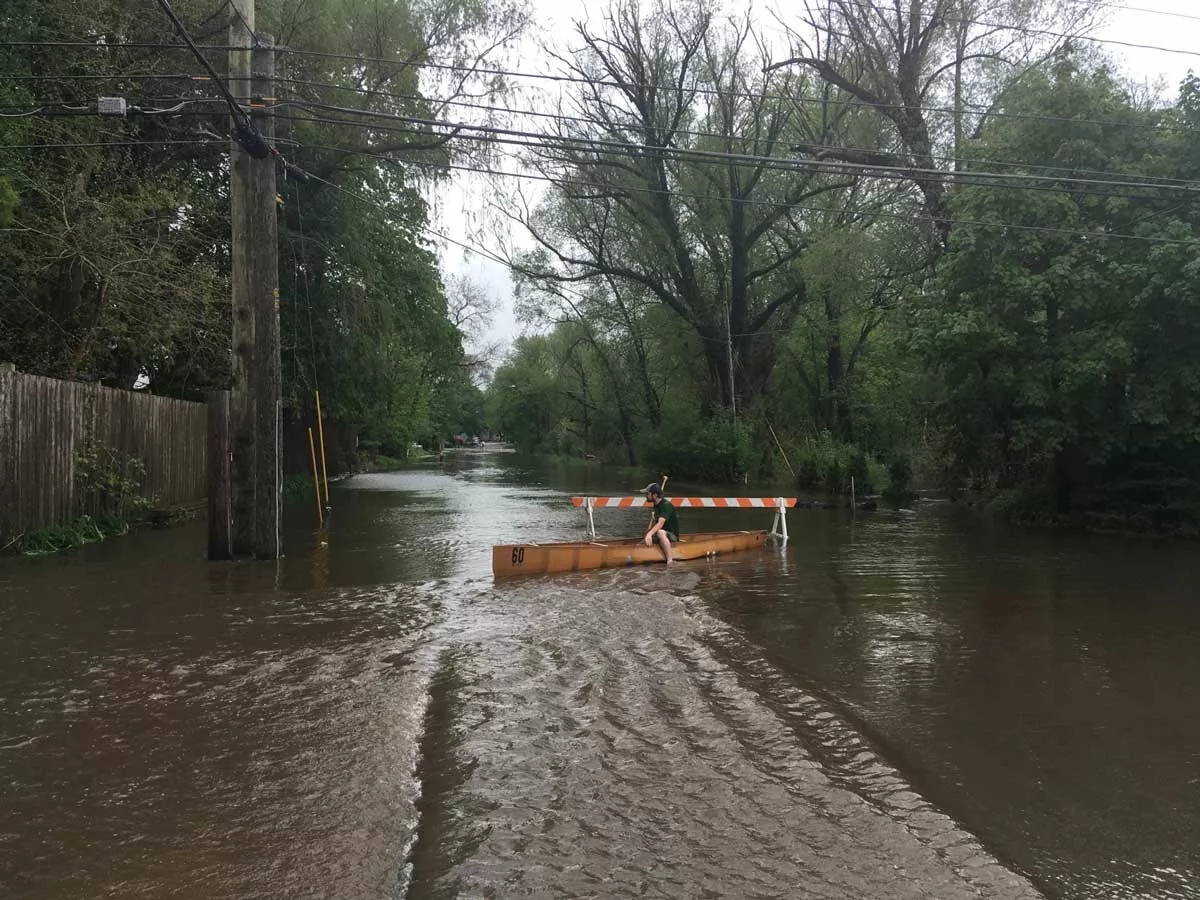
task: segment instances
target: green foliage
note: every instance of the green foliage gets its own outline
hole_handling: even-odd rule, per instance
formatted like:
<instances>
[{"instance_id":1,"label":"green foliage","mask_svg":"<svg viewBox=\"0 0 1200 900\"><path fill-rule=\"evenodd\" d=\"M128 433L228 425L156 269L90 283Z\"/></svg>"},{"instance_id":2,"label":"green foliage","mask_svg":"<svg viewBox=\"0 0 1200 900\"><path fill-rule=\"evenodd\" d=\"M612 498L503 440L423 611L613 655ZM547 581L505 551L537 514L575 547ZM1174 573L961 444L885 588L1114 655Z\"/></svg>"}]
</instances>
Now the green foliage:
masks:
<instances>
[{"instance_id":1,"label":"green foliage","mask_svg":"<svg viewBox=\"0 0 1200 900\"><path fill-rule=\"evenodd\" d=\"M208 84L179 81L180 53L122 44L177 44L168 17L131 0L79 5L62 0L11 0L0 14L0 29L13 40L104 42L105 53L64 47L0 48L0 71L21 76L0 82L0 105L13 109L91 107L100 84L149 112L120 119L85 115L0 117L0 227L9 228L0 240L0 359L28 372L131 388L141 380L155 393L193 399L229 385L231 351L229 193L227 114ZM276 116L279 148L318 179L280 179L279 277L284 400L293 417L310 419L317 386L330 420L395 447L479 422L482 398L465 373L462 330L450 320L438 261L422 234L430 220L424 191L448 172L440 167L475 151L437 140L432 127L377 134L351 113L320 116L354 124L335 124L292 109ZM528 13L510 0L390 0L364 3L336 0L266 0L258 5L257 27L293 50L366 55L373 61L352 65L331 57L291 54L278 60L289 101L334 104L367 113L434 121L453 107L438 105L464 93L482 103L505 92L503 78L464 75L457 67L482 65L523 29ZM172 6L199 42L225 43L229 16L206 0L175 0ZM182 116L154 112L179 101L188 104Z\"/></svg>"},{"instance_id":2,"label":"green foliage","mask_svg":"<svg viewBox=\"0 0 1200 900\"><path fill-rule=\"evenodd\" d=\"M127 519L111 514L104 514L97 516L85 515L64 524L33 530L21 536L16 545L16 551L25 556L42 556L76 548L112 537L127 534L130 529L130 523Z\"/></svg>"},{"instance_id":3,"label":"green foliage","mask_svg":"<svg viewBox=\"0 0 1200 900\"><path fill-rule=\"evenodd\" d=\"M854 478L854 490L860 497L874 493L881 482L882 467L874 457L856 445L838 441L829 431L822 431L814 436L800 440L789 454L796 472L797 487L806 490L819 490L832 495L848 495L851 490L851 479Z\"/></svg>"},{"instance_id":4,"label":"green foliage","mask_svg":"<svg viewBox=\"0 0 1200 900\"><path fill-rule=\"evenodd\" d=\"M419 435L424 438L424 445L433 449L449 441L451 435L459 433L477 435L485 432L485 392L473 382L465 366L459 365L434 375L427 425Z\"/></svg>"},{"instance_id":5,"label":"green foliage","mask_svg":"<svg viewBox=\"0 0 1200 900\"><path fill-rule=\"evenodd\" d=\"M645 456L653 471L665 473L676 479L717 484L739 482L743 474L751 470L753 458L751 432L745 424L723 415L711 418L706 421L681 415L670 415L665 422L662 431L647 439Z\"/></svg>"},{"instance_id":6,"label":"green foliage","mask_svg":"<svg viewBox=\"0 0 1200 900\"><path fill-rule=\"evenodd\" d=\"M141 459L120 452L89 438L76 450L75 463L76 490L80 493L84 506L98 515L108 515L124 521L137 521L152 504L152 498L144 497L140 490L145 476L145 466Z\"/></svg>"},{"instance_id":7,"label":"green foliage","mask_svg":"<svg viewBox=\"0 0 1200 900\"><path fill-rule=\"evenodd\" d=\"M1169 191L1141 188L1100 194L1062 183L1057 190L1036 192L986 187L965 187L950 200L956 216L975 221L1002 221L1038 229L1020 232L965 226L955 230L938 287L917 314L913 343L947 389L939 410L954 479L975 491L998 492L995 509L1022 520L1057 521L1122 508L1122 517L1177 528L1172 507L1151 486L1188 483L1196 477L1200 430L1200 272L1192 246L1103 239L1110 231L1187 242L1200 239L1200 218ZM1128 172L1132 176L1196 177L1193 142L1159 128L1165 118L1186 118L1191 83L1185 85L1183 109L1171 114L1138 106L1106 70L1082 70L1064 58L1050 72L1033 74L1008 109L1026 116L993 124L975 150L981 158L1025 159L1030 165L1052 163L1064 180L1080 169ZM1120 490L1124 472L1154 470L1141 493ZM1101 127L1096 121L1123 123L1131 127ZM1091 239L1054 229L1096 234ZM1194 494L1174 488L1179 501Z\"/></svg>"},{"instance_id":8,"label":"green foliage","mask_svg":"<svg viewBox=\"0 0 1200 900\"><path fill-rule=\"evenodd\" d=\"M406 463L409 447L395 448L379 441L365 440L360 440L353 468L356 471L390 471L402 468ZM403 453L405 458L398 458L389 454L389 452Z\"/></svg>"},{"instance_id":9,"label":"green foliage","mask_svg":"<svg viewBox=\"0 0 1200 900\"><path fill-rule=\"evenodd\" d=\"M56 553L124 534L143 521L152 501L140 492L146 469L141 460L121 453L89 438L76 452L75 463L76 489L81 506L90 512L68 522L30 531L21 536L15 546L19 553L32 556Z\"/></svg>"},{"instance_id":10,"label":"green foliage","mask_svg":"<svg viewBox=\"0 0 1200 900\"><path fill-rule=\"evenodd\" d=\"M75 487L78 506L89 511L69 522L32 530L22 535L14 546L19 553L33 556L59 552L125 534L145 521L154 501L142 493L145 470L144 462L134 456L124 454L89 437L77 449L75 456Z\"/></svg>"},{"instance_id":11,"label":"green foliage","mask_svg":"<svg viewBox=\"0 0 1200 900\"><path fill-rule=\"evenodd\" d=\"M295 504L304 503L313 504L316 490L311 472L307 473L294 473L282 476L282 496L286 502Z\"/></svg>"},{"instance_id":12,"label":"green foliage","mask_svg":"<svg viewBox=\"0 0 1200 900\"><path fill-rule=\"evenodd\" d=\"M492 430L504 434L509 441L521 449L533 452L561 452L554 443L563 412L563 395L555 381L556 370L550 339L543 337L523 337L518 339L509 360L498 368L487 393L488 423Z\"/></svg>"}]
</instances>

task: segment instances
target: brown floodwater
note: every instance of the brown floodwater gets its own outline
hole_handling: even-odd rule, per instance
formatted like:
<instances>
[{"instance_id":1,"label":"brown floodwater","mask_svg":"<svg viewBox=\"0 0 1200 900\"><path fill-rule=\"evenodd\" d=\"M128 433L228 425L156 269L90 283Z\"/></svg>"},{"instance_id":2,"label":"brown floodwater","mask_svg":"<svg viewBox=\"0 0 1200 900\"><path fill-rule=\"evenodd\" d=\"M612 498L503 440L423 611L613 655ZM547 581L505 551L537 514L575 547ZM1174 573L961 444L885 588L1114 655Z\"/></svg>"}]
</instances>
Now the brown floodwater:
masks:
<instances>
[{"instance_id":1,"label":"brown floodwater","mask_svg":"<svg viewBox=\"0 0 1200 900\"><path fill-rule=\"evenodd\" d=\"M360 476L335 487L333 527L324 543L309 530L307 504L292 510L285 561L212 565L205 561L202 524L140 534L51 559L0 559L0 898L285 898L588 897L1033 898L1200 898L1200 550L1194 545L1007 531L940 504L858 516L812 509L791 514L789 546L709 561L493 583L490 544L580 536L583 516L564 499L573 492L629 493L623 479L596 469L557 469L491 449L392 474ZM685 530L766 527L766 511L681 511ZM644 512L597 512L601 531L636 533Z\"/></svg>"}]
</instances>

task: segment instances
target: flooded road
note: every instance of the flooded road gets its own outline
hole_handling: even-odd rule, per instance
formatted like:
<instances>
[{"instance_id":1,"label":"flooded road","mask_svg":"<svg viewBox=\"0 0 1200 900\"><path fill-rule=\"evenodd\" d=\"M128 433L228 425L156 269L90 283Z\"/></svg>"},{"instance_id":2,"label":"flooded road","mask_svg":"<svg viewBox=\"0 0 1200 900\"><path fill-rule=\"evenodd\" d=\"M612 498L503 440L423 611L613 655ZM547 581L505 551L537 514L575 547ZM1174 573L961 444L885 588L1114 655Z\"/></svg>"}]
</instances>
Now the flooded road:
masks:
<instances>
[{"instance_id":1,"label":"flooded road","mask_svg":"<svg viewBox=\"0 0 1200 900\"><path fill-rule=\"evenodd\" d=\"M489 569L493 541L559 539L581 533L583 515L564 500L571 491L628 492L601 472L552 472L508 454L480 452L402 473L358 477L336 489L334 530L323 546L297 521L282 564L208 565L202 526L146 533L52 560L0 560L0 898L426 898L443 897L1200 898L1200 556L1195 547L1008 533L935 507L858 519L820 511L795 512L788 552L494 584ZM687 512L684 528L765 528L765 512ZM628 534L642 526L642 512L598 513L600 530Z\"/></svg>"}]
</instances>

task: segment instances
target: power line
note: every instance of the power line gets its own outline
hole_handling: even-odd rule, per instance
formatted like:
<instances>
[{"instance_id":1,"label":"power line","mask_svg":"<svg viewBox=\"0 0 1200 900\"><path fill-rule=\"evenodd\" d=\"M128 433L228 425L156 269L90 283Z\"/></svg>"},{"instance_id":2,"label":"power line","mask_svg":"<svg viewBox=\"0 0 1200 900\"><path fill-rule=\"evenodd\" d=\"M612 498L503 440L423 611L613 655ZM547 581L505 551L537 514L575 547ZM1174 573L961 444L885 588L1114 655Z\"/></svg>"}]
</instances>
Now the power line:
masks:
<instances>
[{"instance_id":1,"label":"power line","mask_svg":"<svg viewBox=\"0 0 1200 900\"><path fill-rule=\"evenodd\" d=\"M1054 37L1062 41L1084 41L1142 50L1155 50L1159 53L1174 53L1186 56L1200 56L1199 50L1188 50L1176 47L1161 47L1157 44L1137 43L1110 37L1094 37L1089 35L1035 28L1029 26L1003 22L989 22L985 19L963 18L932 12L913 11L899 12L897 8L889 8L864 0L847 0L852 6L880 14L881 18L896 16L906 19L911 17L926 19L930 22L972 25L1017 32L1023 35ZM1098 2L1091 5L1115 8L1136 8ZM1156 12L1171 15L1158 10L1141 10L1141 12ZM810 23L820 30L821 25ZM1185 16L1181 18L1199 18L1192 16ZM830 6L823 9L830 13Z\"/></svg>"},{"instance_id":2,"label":"power line","mask_svg":"<svg viewBox=\"0 0 1200 900\"><path fill-rule=\"evenodd\" d=\"M1063 40L1080 40L1129 48L1200 57L1200 51L1084 35L965 17L958 17L919 12L918 16L944 22L1010 30L1029 35L1051 37ZM486 69L450 64L414 63L364 55L283 48L276 48L282 51L309 56L410 67L471 71L483 74L498 74ZM97 49L185 49L179 45L157 42L125 42L110 44L82 41L1 41L0 46L28 46ZM1200 21L1200 16L1104 2L1099 2L1092 5L1104 7ZM882 13L896 12L864 0L850 0L860 8ZM200 45L202 49L217 51L243 48L212 45ZM233 6L236 15L246 24L240 12Z\"/></svg>"},{"instance_id":3,"label":"power line","mask_svg":"<svg viewBox=\"0 0 1200 900\"><path fill-rule=\"evenodd\" d=\"M1005 222L956 218L944 218L912 214L892 213L876 210L841 207L841 211L866 218L878 217L904 221L1008 229L1030 232L1054 234L1074 237L1126 239L1148 243L1200 247L1200 240L1185 240L1115 232L1102 232L1029 225ZM383 209L379 204L320 177L313 175L314 179L336 188L346 194ZM792 209L825 214L835 210L810 205L778 203ZM485 174L514 177L526 177L518 173L489 170L471 170ZM535 180L561 181L547 176L539 176ZM642 189L632 189L656 192L648 188ZM353 154L358 151L342 151ZM326 148L334 151L340 148Z\"/></svg>"},{"instance_id":4,"label":"power line","mask_svg":"<svg viewBox=\"0 0 1200 900\"><path fill-rule=\"evenodd\" d=\"M30 81L104 81L132 79L190 80L211 80L210 76L191 73L172 72L90 73L39 74L6 72L0 74L0 81L13 81L17 80Z\"/></svg>"},{"instance_id":5,"label":"power line","mask_svg":"<svg viewBox=\"0 0 1200 900\"><path fill-rule=\"evenodd\" d=\"M193 41L186 28L175 13L169 0L158 0L159 4L170 20L180 37L205 69L228 105L234 122L234 129L238 142L251 157L262 160L271 154L272 149L268 146L247 112L234 97L214 68Z\"/></svg>"},{"instance_id":6,"label":"power line","mask_svg":"<svg viewBox=\"0 0 1200 900\"><path fill-rule=\"evenodd\" d=\"M225 145L226 141L221 139L163 140L143 139L126 141L19 144L0 145L0 150L30 150L119 147L174 145Z\"/></svg>"},{"instance_id":7,"label":"power line","mask_svg":"<svg viewBox=\"0 0 1200 900\"><path fill-rule=\"evenodd\" d=\"M1067 40L1082 39L1100 43L1109 43L1129 48L1142 49L1200 57L1200 51L1166 47L1085 36L1032 28L1025 26L983 22L978 20L938 17L944 21L1006 29L1028 34L1062 38ZM583 82L618 86L617 83L560 74L523 72L491 67L475 67L442 63L422 62L416 67L489 75L497 75L565 82ZM342 60L364 63L410 67L415 64L362 55L281 47L278 51L299 56ZM717 93L738 96L735 92L711 90L696 90L699 93ZM868 4L868 8L881 9Z\"/></svg>"},{"instance_id":8,"label":"power line","mask_svg":"<svg viewBox=\"0 0 1200 900\"><path fill-rule=\"evenodd\" d=\"M749 163L795 171L811 170L813 162L796 165L799 161L747 154L731 154L683 148L643 148L625 143L592 138L576 138L546 135L542 133L447 122L310 102L290 102L276 105L323 109L376 119L380 118L433 128L444 127L473 130L485 134L526 138L537 142L502 140L498 143L565 150L578 149L599 153L601 147L623 153L644 149L661 154L669 153L678 158L704 159L741 164ZM919 175L942 178L950 177L948 172L904 166L871 166L832 160L815 162L820 166L842 171L848 168L875 173L894 171L904 177ZM1066 178L1060 175L1050 180L1128 188L1158 188L1166 185L1135 181L1105 182L1090 179ZM996 178L1033 179L1039 176L1007 173L973 172L957 176L959 182L968 177L975 183ZM246 117L216 73L197 52L233 109ZM376 124L311 117L309 121L318 121L330 124L383 129ZM159 0L179 29L184 27L170 11L167 0ZM448 139L451 135L437 135L432 131L408 132ZM195 46L183 30L181 34L195 53ZM40 108L18 115L32 115L45 110ZM173 110L155 110L154 113L165 114ZM183 101L175 110L190 101Z\"/></svg>"},{"instance_id":9,"label":"power line","mask_svg":"<svg viewBox=\"0 0 1200 900\"><path fill-rule=\"evenodd\" d=\"M316 144L305 144L299 149L338 153L379 159L402 167L407 166L464 172L483 175L545 182L558 186L569 185L588 189L592 192L608 192L608 196L639 194L674 197L685 200L707 201L774 208L800 208L784 199L772 200L753 198L738 198L717 194L702 194L690 191L644 187L635 185L614 185L530 172L517 172L447 163L415 160L404 160L367 150L342 148ZM992 189L1008 189L1031 190L1064 194L1064 189L1049 185L1039 186L992 185L966 181L965 186ZM1072 191L1072 194L1108 198L1154 200L1159 198L1147 197L1133 197L1128 194L1092 191ZM587 199L581 196L572 199Z\"/></svg>"},{"instance_id":10,"label":"power line","mask_svg":"<svg viewBox=\"0 0 1200 900\"><path fill-rule=\"evenodd\" d=\"M1184 13L1161 10L1109 2L1099 2L1099 0L1070 0L1081 5L1091 5L1106 8L1131 12L1138 12L1193 21L1200 21L1200 16Z\"/></svg>"},{"instance_id":11,"label":"power line","mask_svg":"<svg viewBox=\"0 0 1200 900\"><path fill-rule=\"evenodd\" d=\"M593 120L560 113L485 104L376 90L299 79L277 78L276 82L343 91L365 96L380 96L395 99L428 103L433 106L454 106L576 123L609 125L622 128L641 129L642 123L617 121L598 123ZM1146 128L1146 123L996 112L991 114L995 118L1109 127ZM944 162L967 163L973 165L991 165L1061 172L1062 167L1039 165L1013 161L955 156L950 154L931 152L930 157ZM821 151L879 152L877 148L840 147L817 144L804 144L805 148ZM677 135L726 139L728 135L702 130L675 129ZM1155 124L1156 130L1174 133L1200 133L1200 129ZM801 98L791 98L796 102L828 102L835 105L847 103L862 107L872 106L858 101L830 101ZM209 81L209 76L182 74L170 74L161 78ZM1123 174L1106 170L1072 170L1087 175L1110 176ZM2 73L0 79L21 77L53 80L55 76L42 75L32 76ZM125 79L123 75L86 75L79 78ZM925 111L953 112L950 108L935 107L921 107ZM1155 179L1164 183L1191 183L1180 179ZM373 115L373 111L354 109L355 114ZM132 77L159 78L154 75L146 74ZM226 77L227 81L238 80L238 76ZM179 98L168 98L162 102L170 102ZM287 101L294 104L311 101ZM193 102L205 102L198 97Z\"/></svg>"},{"instance_id":12,"label":"power line","mask_svg":"<svg viewBox=\"0 0 1200 900\"><path fill-rule=\"evenodd\" d=\"M160 115L183 116L185 107L199 103L216 103L224 105L224 101L218 98L190 98L177 101L174 106L162 108L132 104L127 104L124 115L101 113L95 103L89 106L50 108L45 106L15 111L0 111L0 117L20 118L25 117L79 117L124 118L129 116L146 115L155 116ZM168 98L165 102L170 102L176 98ZM199 115L209 115L206 113L195 113Z\"/></svg>"},{"instance_id":13,"label":"power line","mask_svg":"<svg viewBox=\"0 0 1200 900\"><path fill-rule=\"evenodd\" d=\"M410 160L399 160L393 157L364 150L351 149L315 144L304 144L299 150L312 150L372 158L392 163L400 167L411 166L423 168L443 169L481 175L537 181L558 185L568 185L590 188L595 191L606 189L623 194L629 193L676 197L682 199L734 202L734 197L633 186L613 186L566 178L561 178L534 172L516 172L468 165ZM793 206L785 200L774 201L754 198L739 201L746 205L776 208Z\"/></svg>"},{"instance_id":14,"label":"power line","mask_svg":"<svg viewBox=\"0 0 1200 900\"><path fill-rule=\"evenodd\" d=\"M430 62L414 63L360 55L298 49L278 46L275 53L314 58L335 59L403 68L420 68L468 74L498 76L565 83L585 84L608 87L623 87L619 82L599 78L524 71L493 67L478 67ZM998 112L977 104L964 104L960 109L930 105L919 107L924 112L954 114L965 112L987 115L992 118L1104 125L1115 127L1145 127L1140 123L1098 120L1084 120L1065 117L1027 115ZM180 44L134 43L115 45L100 45L84 42L26 42L0 42L0 46L37 46L80 47L94 49L117 49L129 47L140 47L170 50L189 49ZM864 101L832 98L788 97L793 102L799 104L875 109L905 110L910 108L900 103L868 103ZM694 86L686 89L688 93L736 99L761 99L760 94ZM201 50L219 51L240 50L245 48L216 45L198 45ZM1173 126L1159 126L1164 130L1186 133L1195 133L1200 130ZM1173 50L1177 52L1200 56L1200 51ZM1152 45L1131 45L1154 49Z\"/></svg>"},{"instance_id":15,"label":"power line","mask_svg":"<svg viewBox=\"0 0 1200 900\"><path fill-rule=\"evenodd\" d=\"M443 122L398 114L367 112L299 101L287 101L268 106L268 110L293 107L337 110L371 118L402 122L412 126L452 128L456 131L476 132L479 136L461 135L468 139L491 140L497 143L541 149L555 149L566 152L602 153L653 158L662 155L682 162L711 163L811 174L814 166L871 173L890 172L907 178L926 177L981 184L1000 179L1019 181L1039 180L1088 186L1152 189L1181 186L1139 181L1120 181L1072 177L974 171L955 175L940 170L908 166L871 165L828 160L812 161L750 154L671 147L651 147L598 138L570 138L514 129L457 122ZM387 130L373 123L312 117L308 120L329 124ZM433 137L451 137L421 130L409 129L401 132Z\"/></svg>"},{"instance_id":16,"label":"power line","mask_svg":"<svg viewBox=\"0 0 1200 900\"><path fill-rule=\"evenodd\" d=\"M464 135L465 139L486 140L501 144L544 150L628 156L643 152L666 156L680 162L717 164L811 174L857 173L880 177L893 176L905 180L923 177L943 179L957 185L1003 187L1061 192L1065 183L1078 186L1144 190L1165 189L1196 191L1196 185L1183 182L1083 178L1059 172L1051 175L1038 175L1019 172L990 172L977 170L952 174L939 170L902 165L864 164L833 159L809 160L673 147L649 148L615 141L592 138L566 138L512 129L432 120L314 103L286 101L266 108L271 111L283 107L331 109L373 119L381 118L429 127L455 128L455 132L447 136L416 128L385 128L372 122L350 121L311 116L298 118L276 114L278 118L389 131L448 140L461 130L477 131L481 135ZM49 111L41 107L17 113L0 113L0 116L67 115L93 115L92 111L79 108ZM151 115L174 115L193 102L222 102L218 100L190 99L164 109L131 108L133 112ZM1085 191L1098 196L1130 196L1124 193ZM1013 184L1022 181L1039 184Z\"/></svg>"},{"instance_id":17,"label":"power line","mask_svg":"<svg viewBox=\"0 0 1200 900\"><path fill-rule=\"evenodd\" d=\"M1200 51L1131 42L1118 39L1099 38L1083 34L1076 34L1028 27L1012 23L991 22L984 20L943 15L911 10L900 15L906 19L911 16L944 23L950 23L1008 30L1032 36L1045 36L1067 41L1080 40L1135 49L1143 49L1175 54L1200 57ZM882 14L898 15L897 10L879 6L866 0L849 0L854 6Z\"/></svg>"},{"instance_id":18,"label":"power line","mask_svg":"<svg viewBox=\"0 0 1200 900\"><path fill-rule=\"evenodd\" d=\"M949 154L931 153L931 159L975 166L1000 166L1048 173L1047 178L1063 178L1064 167L990 158L957 157ZM556 113L440 99L435 104L454 105L508 113L519 116L546 117L554 120L590 124L592 120ZM430 98L294 79L276 79L282 81L367 95L379 95L404 100L433 102ZM1190 180L1141 176L1140 180L1121 184L1190 188L1196 183ZM132 112L150 115L175 114L184 103L224 102L216 98L189 98L168 109L148 109L131 107ZM808 151L836 153L842 152L875 153L878 149L810 144L796 145ZM1073 179L1079 176L1095 176L1111 178L1128 178L1128 174L1109 170L1071 169ZM940 177L961 179L976 174L988 176L1002 176L1006 174L973 170L966 172L939 172ZM342 107L325 107L369 117L392 117L390 113ZM679 129L676 134L724 139L730 137L714 132ZM307 120L339 125L354 124L343 121L313 117ZM30 116L46 108L0 115ZM613 122L614 127L638 128L638 123ZM299 105L318 106L309 101L285 101L284 105ZM821 161L830 166L854 164L832 159ZM207 81L209 76L184 75L174 76ZM168 103L180 98L163 98L144 101ZM897 169L906 172L915 171L909 167L897 165ZM437 120L437 124L452 128L453 124ZM403 130L403 133L428 134L428 132ZM1084 124L1090 120L1064 120ZM1133 127L1138 123L1114 123ZM550 135L551 140L559 140L558 136ZM686 153L688 148L679 148Z\"/></svg>"},{"instance_id":19,"label":"power line","mask_svg":"<svg viewBox=\"0 0 1200 900\"><path fill-rule=\"evenodd\" d=\"M556 121L586 124L603 124L633 130L643 128L642 123L617 121L609 123L598 123L593 120L561 113L476 103L449 99L429 98L413 94L406 94L296 79L277 79L278 82L349 92L366 96L382 96L387 98L418 102L427 102L434 106L446 105L537 118L548 118ZM1063 167L1030 164L1022 162L977 158L959 157L947 154L931 153L931 158L945 162L966 163L973 165L991 165L1061 172ZM878 152L877 149L809 144L806 148L821 151ZM693 137L709 137L724 140L731 136L711 131L676 129L675 134ZM1124 173L1101 170L1072 170L1081 174L1103 176L1120 176ZM1155 179L1155 182L1187 184L1192 183L1181 179ZM1061 121L1082 123L1088 120L1065 119ZM1137 123L1120 123L1132 127ZM365 115L370 113L364 110L359 112Z\"/></svg>"},{"instance_id":20,"label":"power line","mask_svg":"<svg viewBox=\"0 0 1200 900\"><path fill-rule=\"evenodd\" d=\"M158 42L128 42L108 43L93 41L81 41L9 40L0 42L0 47L18 47L84 49L110 51L129 49L188 50L194 47L207 51L218 52L226 52L246 49L242 47L206 44L182 44Z\"/></svg>"},{"instance_id":21,"label":"power line","mask_svg":"<svg viewBox=\"0 0 1200 900\"><path fill-rule=\"evenodd\" d=\"M7 118L21 118L37 116L63 116L86 115L95 115L94 110L83 108L67 108L56 110L50 110L45 107L38 107L34 109L11 112L0 111L0 117Z\"/></svg>"},{"instance_id":22,"label":"power line","mask_svg":"<svg viewBox=\"0 0 1200 900\"><path fill-rule=\"evenodd\" d=\"M998 119L1053 122L1072 124L1089 124L1113 127L1145 127L1145 123L1133 123L1114 120L1078 119L1067 117L999 112L978 104L964 104L960 110L953 107L923 105L919 107L922 112L957 114L964 111L982 114ZM475 68L442 64L424 63L426 68L468 72L479 74L618 88L627 87L618 82L599 78L593 79L580 76L540 73L498 68ZM788 96L788 100L798 105L808 105L903 111L911 108L901 103L869 103L863 100ZM690 87L685 89L687 93L733 99L762 100L762 94L716 88ZM328 54L316 51L305 51L277 48L278 52L309 56L344 58L365 62L388 62L382 59L357 57L346 54ZM1159 125L1160 130L1182 133L1200 133L1200 129Z\"/></svg>"},{"instance_id":23,"label":"power line","mask_svg":"<svg viewBox=\"0 0 1200 900\"><path fill-rule=\"evenodd\" d=\"M245 124L253 128L248 116L234 97L215 69L193 41L184 25L175 13L169 0L158 0L159 5L168 17L180 37L188 48L205 69L211 79L223 96L235 120L244 120Z\"/></svg>"},{"instance_id":24,"label":"power line","mask_svg":"<svg viewBox=\"0 0 1200 900\"><path fill-rule=\"evenodd\" d=\"M930 105L919 106L920 112L952 115L967 111L994 119L1127 128L1146 128L1145 123L1004 112L976 104L963 104L961 108ZM421 63L422 67L471 74L490 75L619 88L624 86L618 82L604 79L497 68L489 68L430 63ZM788 96L787 100L798 105L808 105L903 111L911 108L901 103L874 103L853 99ZM409 63L392 62L385 59L275 47L276 53L324 58L329 57L365 62L373 62L409 67ZM687 91L698 95L737 99L762 100L761 94L717 88L690 87ZM1200 129L1174 125L1156 124L1157 129L1166 132L1192 134L1200 133ZM160 76L147 75L78 76L115 79L138 77L156 78ZM53 80L56 76L44 75L30 76L14 73L0 78L17 77ZM436 105L454 103L461 105L465 103L437 98L419 98ZM362 88L361 93L372 93L404 99L405 95L368 91ZM206 47L203 49L236 50L246 48ZM159 45L167 48L187 49L180 45ZM198 81L198 76L170 76L165 77L190 77ZM335 85L325 85L337 89L348 89ZM297 78L294 83L305 83Z\"/></svg>"},{"instance_id":25,"label":"power line","mask_svg":"<svg viewBox=\"0 0 1200 900\"><path fill-rule=\"evenodd\" d=\"M687 148L676 146L649 146L602 138L578 138L461 122L448 122L390 113L379 113L303 101L285 101L268 108L330 109L367 118L403 122L416 126L454 128L455 132L472 131L492 137L499 136L523 138L519 140L498 139L496 143L571 151L604 152L628 156L638 152L647 156L669 156L679 161L724 163L742 167L769 168L794 172L808 172L814 167L868 170L872 172L893 172L912 178L917 175L956 181L1007 179L1022 180L1069 181L1071 185L1152 188L1169 187L1197 190L1192 182L1093 179L1063 174L1060 166L1053 175L973 171L964 173L949 173L942 170L899 165L858 163L835 160L798 160L794 158ZM327 125L347 125L391 131L370 122L359 122L310 116L307 121L317 121ZM413 128L400 131L427 137L452 137ZM833 146L809 145L812 150L842 150Z\"/></svg>"}]
</instances>

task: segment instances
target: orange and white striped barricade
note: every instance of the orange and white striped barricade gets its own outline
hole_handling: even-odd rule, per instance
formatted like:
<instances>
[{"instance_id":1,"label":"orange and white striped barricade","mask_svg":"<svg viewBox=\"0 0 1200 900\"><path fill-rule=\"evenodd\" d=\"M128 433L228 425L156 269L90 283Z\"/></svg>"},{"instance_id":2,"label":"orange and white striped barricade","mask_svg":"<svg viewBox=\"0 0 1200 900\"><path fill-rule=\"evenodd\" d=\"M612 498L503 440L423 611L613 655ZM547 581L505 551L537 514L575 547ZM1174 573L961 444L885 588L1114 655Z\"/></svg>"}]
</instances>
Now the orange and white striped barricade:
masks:
<instances>
[{"instance_id":1,"label":"orange and white striped barricade","mask_svg":"<svg viewBox=\"0 0 1200 900\"><path fill-rule=\"evenodd\" d=\"M759 508L774 509L775 513L770 535L786 543L788 539L786 516L788 507L796 507L796 498L772 497L670 497L670 501L678 508L700 508L743 509ZM585 509L587 515L589 535L594 541L596 537L593 512L597 508L647 508L653 505L644 497L640 496L572 496L572 505Z\"/></svg>"}]
</instances>

